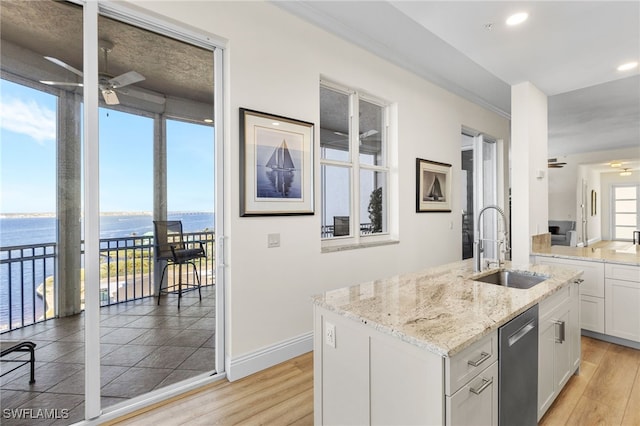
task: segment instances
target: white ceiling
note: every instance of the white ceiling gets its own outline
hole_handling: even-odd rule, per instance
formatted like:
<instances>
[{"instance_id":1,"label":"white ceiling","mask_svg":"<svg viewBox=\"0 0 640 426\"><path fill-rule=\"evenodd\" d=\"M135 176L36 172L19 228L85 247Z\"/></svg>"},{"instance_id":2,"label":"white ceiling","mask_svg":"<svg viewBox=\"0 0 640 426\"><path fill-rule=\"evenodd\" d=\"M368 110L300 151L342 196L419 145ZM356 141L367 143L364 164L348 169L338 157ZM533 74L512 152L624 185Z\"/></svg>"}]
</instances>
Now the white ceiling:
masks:
<instances>
[{"instance_id":1,"label":"white ceiling","mask_svg":"<svg viewBox=\"0 0 640 426\"><path fill-rule=\"evenodd\" d=\"M438 84L453 92L506 116L510 116L510 86L528 80L549 96L549 155L554 156L622 148L637 147L640 157L640 68L624 73L616 70L618 65L631 61L640 61L640 1L493 1L311 1L285 2L275 1L277 5L313 23ZM521 11L529 12L529 20L517 27L508 27L503 23L510 14ZM486 24L491 24L491 30L486 30Z\"/></svg>"}]
</instances>

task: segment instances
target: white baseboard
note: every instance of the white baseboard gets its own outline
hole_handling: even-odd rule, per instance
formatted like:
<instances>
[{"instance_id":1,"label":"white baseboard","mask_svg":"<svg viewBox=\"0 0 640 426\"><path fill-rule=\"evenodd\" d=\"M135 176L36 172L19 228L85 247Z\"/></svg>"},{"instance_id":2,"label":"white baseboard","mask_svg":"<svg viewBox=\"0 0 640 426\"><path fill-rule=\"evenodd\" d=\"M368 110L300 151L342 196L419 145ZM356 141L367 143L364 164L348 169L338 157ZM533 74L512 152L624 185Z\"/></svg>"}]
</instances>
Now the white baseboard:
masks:
<instances>
[{"instance_id":1,"label":"white baseboard","mask_svg":"<svg viewBox=\"0 0 640 426\"><path fill-rule=\"evenodd\" d=\"M227 356L226 374L228 381L234 381L278 364L313 350L313 332L309 332L247 354L232 358Z\"/></svg>"}]
</instances>

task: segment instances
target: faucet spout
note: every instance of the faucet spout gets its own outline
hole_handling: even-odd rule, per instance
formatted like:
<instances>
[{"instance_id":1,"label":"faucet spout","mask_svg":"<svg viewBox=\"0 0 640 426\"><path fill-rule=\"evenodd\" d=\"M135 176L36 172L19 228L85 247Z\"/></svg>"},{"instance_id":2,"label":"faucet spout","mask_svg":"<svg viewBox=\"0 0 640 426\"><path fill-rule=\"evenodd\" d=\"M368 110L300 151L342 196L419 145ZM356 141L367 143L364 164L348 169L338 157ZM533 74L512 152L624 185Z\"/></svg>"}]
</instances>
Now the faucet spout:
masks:
<instances>
[{"instance_id":1,"label":"faucet spout","mask_svg":"<svg viewBox=\"0 0 640 426\"><path fill-rule=\"evenodd\" d=\"M480 211L477 218L476 228L477 238L474 242L474 272L482 272L482 258L485 251L483 242L488 241L496 242L496 254L498 267L501 267L504 261L501 257L500 252L505 253L509 250L508 241L507 221L503 210L498 205L488 205L483 208ZM488 210L495 210L501 216L503 224L503 239L491 240L483 238L481 225L483 224L482 219L484 212Z\"/></svg>"}]
</instances>

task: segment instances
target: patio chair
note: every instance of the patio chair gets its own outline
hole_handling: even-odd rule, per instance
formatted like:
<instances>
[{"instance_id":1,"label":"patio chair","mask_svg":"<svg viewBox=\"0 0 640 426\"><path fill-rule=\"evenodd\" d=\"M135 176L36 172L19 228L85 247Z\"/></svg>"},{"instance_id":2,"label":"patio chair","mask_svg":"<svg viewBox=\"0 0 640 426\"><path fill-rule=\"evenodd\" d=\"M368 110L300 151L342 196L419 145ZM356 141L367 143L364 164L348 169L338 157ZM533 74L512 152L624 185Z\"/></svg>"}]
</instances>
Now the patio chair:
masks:
<instances>
[{"instance_id":1,"label":"patio chair","mask_svg":"<svg viewBox=\"0 0 640 426\"><path fill-rule=\"evenodd\" d=\"M0 359L14 352L20 352L29 353L29 359L20 358L6 359L1 359L2 362L16 363L18 365L11 369L2 373L0 376L1 377L27 364L30 364L30 379L29 384L35 384L35 343L28 341L0 341Z\"/></svg>"},{"instance_id":2,"label":"patio chair","mask_svg":"<svg viewBox=\"0 0 640 426\"><path fill-rule=\"evenodd\" d=\"M154 221L154 254L156 266L161 260L166 262L163 270L158 291L158 306L160 303L161 295L166 294L178 294L178 310L180 307L180 302L183 293L198 289L200 300L202 300L200 286L200 279L194 260L207 257L203 243L199 241L188 241L184 239L182 221ZM178 265L178 283L174 282L172 286L166 285L163 289L164 277L168 267L174 265ZM182 265L190 264L193 267L195 279L194 283L183 282Z\"/></svg>"}]
</instances>

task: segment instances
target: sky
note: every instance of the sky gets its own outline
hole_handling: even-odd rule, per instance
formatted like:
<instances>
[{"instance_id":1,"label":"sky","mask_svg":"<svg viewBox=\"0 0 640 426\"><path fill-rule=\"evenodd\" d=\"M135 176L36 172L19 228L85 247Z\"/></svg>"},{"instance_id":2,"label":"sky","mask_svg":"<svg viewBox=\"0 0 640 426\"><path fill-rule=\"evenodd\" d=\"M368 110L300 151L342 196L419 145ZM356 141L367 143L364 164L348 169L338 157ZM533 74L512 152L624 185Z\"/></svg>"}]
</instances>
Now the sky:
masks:
<instances>
[{"instance_id":1,"label":"sky","mask_svg":"<svg viewBox=\"0 0 640 426\"><path fill-rule=\"evenodd\" d=\"M56 211L56 97L52 95L4 80L0 80L0 214L15 213L51 213ZM100 170L100 212L128 212L153 211L153 119L107 109L101 108L99 112ZM167 120L167 178L169 211L195 211L212 212L214 208L214 131L213 127L172 120Z\"/></svg>"}]
</instances>

